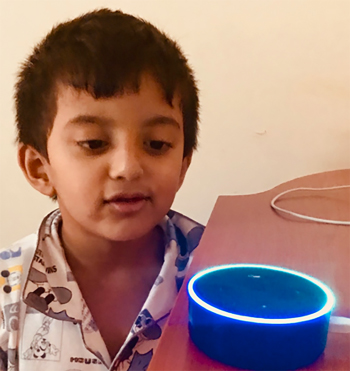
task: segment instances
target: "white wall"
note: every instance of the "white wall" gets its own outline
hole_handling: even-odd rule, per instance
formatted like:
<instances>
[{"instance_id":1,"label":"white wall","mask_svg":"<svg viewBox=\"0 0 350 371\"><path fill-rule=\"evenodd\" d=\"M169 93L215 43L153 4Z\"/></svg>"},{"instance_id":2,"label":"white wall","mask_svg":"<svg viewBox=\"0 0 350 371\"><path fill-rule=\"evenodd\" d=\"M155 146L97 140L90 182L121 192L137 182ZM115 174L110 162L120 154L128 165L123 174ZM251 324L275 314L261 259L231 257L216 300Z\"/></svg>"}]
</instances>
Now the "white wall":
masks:
<instances>
[{"instance_id":1,"label":"white wall","mask_svg":"<svg viewBox=\"0 0 350 371\"><path fill-rule=\"evenodd\" d=\"M182 0L139 0L107 1L0 0L0 112L0 247L8 244L35 230L45 214L56 206L35 191L27 184L16 163L16 149L14 145L14 115L12 98L15 75L20 63L54 24L98 7L106 6L141 16L157 25L180 43L195 70L201 92L201 127L200 144L186 181L175 202L174 208L202 222L206 223L218 195L250 193L268 189L282 182L311 173L350 167L350 1L328 0L228 0Z\"/></svg>"}]
</instances>

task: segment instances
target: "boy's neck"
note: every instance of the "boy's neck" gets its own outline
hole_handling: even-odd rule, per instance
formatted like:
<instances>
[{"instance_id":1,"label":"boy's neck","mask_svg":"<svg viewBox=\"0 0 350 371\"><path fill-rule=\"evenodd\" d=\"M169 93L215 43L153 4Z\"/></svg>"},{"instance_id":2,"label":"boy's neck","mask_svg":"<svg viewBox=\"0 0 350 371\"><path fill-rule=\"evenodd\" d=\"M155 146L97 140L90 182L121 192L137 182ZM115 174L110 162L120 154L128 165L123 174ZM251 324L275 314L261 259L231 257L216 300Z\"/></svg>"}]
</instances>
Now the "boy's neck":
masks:
<instances>
[{"instance_id":1,"label":"boy's neck","mask_svg":"<svg viewBox=\"0 0 350 371\"><path fill-rule=\"evenodd\" d=\"M118 270L124 271L136 272L151 266L156 265L160 267L163 262L164 254L164 233L161 227L157 226L148 234L138 239L127 241L113 241L107 240L94 236L80 235L75 233L71 235L64 227L62 223L60 230L60 238L65 251L66 258L73 274L79 271L94 272L98 274L102 271L105 273L112 273Z\"/></svg>"}]
</instances>

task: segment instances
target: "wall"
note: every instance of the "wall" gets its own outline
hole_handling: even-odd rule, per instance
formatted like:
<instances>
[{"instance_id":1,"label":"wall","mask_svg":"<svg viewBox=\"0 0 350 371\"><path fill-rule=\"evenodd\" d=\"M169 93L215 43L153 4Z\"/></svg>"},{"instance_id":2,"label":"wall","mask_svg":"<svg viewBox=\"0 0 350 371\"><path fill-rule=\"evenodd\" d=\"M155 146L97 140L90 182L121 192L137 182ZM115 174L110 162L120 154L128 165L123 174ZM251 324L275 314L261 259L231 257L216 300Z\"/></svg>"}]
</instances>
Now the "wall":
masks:
<instances>
[{"instance_id":1,"label":"wall","mask_svg":"<svg viewBox=\"0 0 350 371\"><path fill-rule=\"evenodd\" d=\"M334 0L249 0L235 1L195 0L97 1L0 0L0 72L1 76L0 105L1 114L0 139L0 247L8 244L35 230L45 214L56 206L30 187L20 172L16 162L13 102L12 98L15 75L21 62L54 24L93 9L106 6L141 16L158 26L179 42L195 71L201 93L201 123L200 146L183 187L175 200L174 208L206 224L218 194L243 194L263 191L290 179L312 173L350 167L350 2Z\"/></svg>"}]
</instances>

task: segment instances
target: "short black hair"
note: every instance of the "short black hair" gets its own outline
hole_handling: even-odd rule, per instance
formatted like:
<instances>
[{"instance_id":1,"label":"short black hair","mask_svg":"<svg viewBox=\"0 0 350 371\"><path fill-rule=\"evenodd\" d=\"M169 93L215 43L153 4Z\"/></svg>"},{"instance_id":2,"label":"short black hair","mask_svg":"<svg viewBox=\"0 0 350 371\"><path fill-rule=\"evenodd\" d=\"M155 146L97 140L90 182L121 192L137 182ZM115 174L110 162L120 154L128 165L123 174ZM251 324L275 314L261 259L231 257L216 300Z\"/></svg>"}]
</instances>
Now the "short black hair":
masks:
<instances>
[{"instance_id":1,"label":"short black hair","mask_svg":"<svg viewBox=\"0 0 350 371\"><path fill-rule=\"evenodd\" d=\"M17 142L30 145L47 158L47 142L57 110L57 89L59 82L90 93L95 99L111 97L131 90L135 93L139 90L141 75L149 72L159 84L163 91L165 100L172 106L174 94L179 93L184 125L184 157L191 153L197 146L199 111L198 89L192 70L179 46L165 34L147 21L122 12L103 8L85 14L72 20L56 25L34 49L31 55L25 60L19 72L15 88L16 121L17 129Z\"/></svg>"}]
</instances>

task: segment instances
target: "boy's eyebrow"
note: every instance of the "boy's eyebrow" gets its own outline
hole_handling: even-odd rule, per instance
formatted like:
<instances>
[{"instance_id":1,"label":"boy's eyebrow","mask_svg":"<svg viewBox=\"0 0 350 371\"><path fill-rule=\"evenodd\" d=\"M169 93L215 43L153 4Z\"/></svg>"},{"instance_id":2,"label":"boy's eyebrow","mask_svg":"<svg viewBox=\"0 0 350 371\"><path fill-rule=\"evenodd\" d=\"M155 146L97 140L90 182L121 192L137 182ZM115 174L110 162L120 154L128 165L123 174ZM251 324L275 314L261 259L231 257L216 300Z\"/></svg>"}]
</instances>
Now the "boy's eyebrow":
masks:
<instances>
[{"instance_id":1,"label":"boy's eyebrow","mask_svg":"<svg viewBox=\"0 0 350 371\"><path fill-rule=\"evenodd\" d=\"M68 121L67 124L109 124L113 121L110 119L98 116L92 115L78 115Z\"/></svg>"},{"instance_id":2,"label":"boy's eyebrow","mask_svg":"<svg viewBox=\"0 0 350 371\"><path fill-rule=\"evenodd\" d=\"M147 119L144 121L144 125L147 126L166 125L170 125L178 129L181 129L180 125L177 120L169 116L158 115L153 117L149 118L151 119Z\"/></svg>"},{"instance_id":3,"label":"boy's eyebrow","mask_svg":"<svg viewBox=\"0 0 350 371\"><path fill-rule=\"evenodd\" d=\"M101 125L111 124L114 120L104 117L92 115L78 115L67 122L68 125L75 124L103 124ZM146 126L166 125L170 125L178 129L181 129L180 125L177 120L169 116L159 115L152 117L143 121L143 125Z\"/></svg>"}]
</instances>

